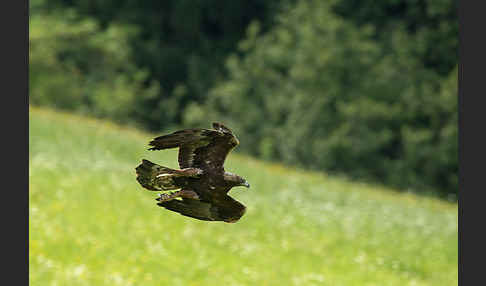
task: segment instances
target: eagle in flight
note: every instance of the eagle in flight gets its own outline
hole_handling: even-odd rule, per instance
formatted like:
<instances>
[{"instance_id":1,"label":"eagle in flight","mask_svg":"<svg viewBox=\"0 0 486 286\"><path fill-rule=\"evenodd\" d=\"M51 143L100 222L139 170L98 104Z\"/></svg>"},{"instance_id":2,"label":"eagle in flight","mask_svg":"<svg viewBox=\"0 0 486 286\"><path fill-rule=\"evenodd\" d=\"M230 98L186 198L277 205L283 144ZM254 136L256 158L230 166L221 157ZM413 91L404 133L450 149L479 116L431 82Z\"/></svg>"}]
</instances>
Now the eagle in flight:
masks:
<instances>
[{"instance_id":1,"label":"eagle in flight","mask_svg":"<svg viewBox=\"0 0 486 286\"><path fill-rule=\"evenodd\" d=\"M157 205L185 216L208 221L223 221L229 223L233 223L239 220L244 214L246 209L244 205L230 197L227 193L235 186L241 186L250 187L249 183L242 177L225 171L223 165L227 154L240 143L230 129L219 123L212 123L213 129L188 129L175 132L155 138L148 145L153 146L147 150L160 150L179 147L178 159L180 170L173 169L158 165L147 160L143 159L141 164L136 167L137 181L145 188L152 191L166 191L179 189L178 191L160 194Z\"/></svg>"}]
</instances>

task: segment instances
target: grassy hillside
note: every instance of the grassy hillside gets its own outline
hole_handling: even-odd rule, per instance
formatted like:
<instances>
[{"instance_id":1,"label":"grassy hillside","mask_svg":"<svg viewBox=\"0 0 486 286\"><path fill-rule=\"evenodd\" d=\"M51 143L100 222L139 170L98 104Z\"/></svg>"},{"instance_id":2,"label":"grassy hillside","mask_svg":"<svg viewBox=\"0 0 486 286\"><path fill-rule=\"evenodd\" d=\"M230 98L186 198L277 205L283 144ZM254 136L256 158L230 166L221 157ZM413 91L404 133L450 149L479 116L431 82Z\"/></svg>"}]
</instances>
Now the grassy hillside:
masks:
<instances>
[{"instance_id":1,"label":"grassy hillside","mask_svg":"<svg viewBox=\"0 0 486 286\"><path fill-rule=\"evenodd\" d=\"M457 285L457 204L395 192L378 187L352 183L315 173L311 174L277 165L264 163L233 153L227 158L226 169L247 177L252 189L234 188L230 194L249 207L244 217L236 224L197 221L155 206L157 193L143 190L135 180L134 167L144 158L171 167L177 167L175 150L155 152L146 151L147 143L154 135L123 128L109 123L45 110L30 108L29 164L30 234L30 285L317 285ZM240 137L241 144L252 144Z\"/></svg>"}]
</instances>

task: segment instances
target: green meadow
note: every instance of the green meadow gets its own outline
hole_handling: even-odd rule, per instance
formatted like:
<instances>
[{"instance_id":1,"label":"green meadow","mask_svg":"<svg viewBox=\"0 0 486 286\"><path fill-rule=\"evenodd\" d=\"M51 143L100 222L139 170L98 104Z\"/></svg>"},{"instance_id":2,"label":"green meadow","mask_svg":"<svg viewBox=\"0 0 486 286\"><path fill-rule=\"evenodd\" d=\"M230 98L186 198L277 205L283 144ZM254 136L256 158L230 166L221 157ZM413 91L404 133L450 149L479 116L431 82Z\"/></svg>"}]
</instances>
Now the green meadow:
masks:
<instances>
[{"instance_id":1,"label":"green meadow","mask_svg":"<svg viewBox=\"0 0 486 286\"><path fill-rule=\"evenodd\" d=\"M229 194L247 206L247 213L235 224L198 221L158 207L155 200L158 193L144 190L135 180L135 166L144 158L169 167L177 168L177 150L152 152L146 150L148 141L158 134L150 134L104 121L31 107L29 111L29 272L30 285L175 285L358 285L416 285L457 285L458 236L457 204L429 197L394 191L384 187L353 182L344 179L260 161L232 152L225 163L226 170L242 175L250 182L252 188L234 188ZM241 145L253 143L239 137Z\"/></svg>"}]
</instances>

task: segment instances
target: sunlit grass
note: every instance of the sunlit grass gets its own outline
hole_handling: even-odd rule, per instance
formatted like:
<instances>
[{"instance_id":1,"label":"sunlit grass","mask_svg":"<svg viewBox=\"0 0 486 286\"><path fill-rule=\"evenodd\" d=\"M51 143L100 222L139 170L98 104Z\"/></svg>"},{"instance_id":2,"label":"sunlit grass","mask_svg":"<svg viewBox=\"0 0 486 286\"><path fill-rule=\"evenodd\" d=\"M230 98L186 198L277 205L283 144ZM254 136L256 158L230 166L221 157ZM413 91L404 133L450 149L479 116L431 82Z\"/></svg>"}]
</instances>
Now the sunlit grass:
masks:
<instances>
[{"instance_id":1,"label":"sunlit grass","mask_svg":"<svg viewBox=\"0 0 486 286\"><path fill-rule=\"evenodd\" d=\"M236 224L197 221L156 207L156 193L143 190L135 180L134 168L143 157L168 167L177 167L177 150L154 152L146 151L147 142L154 136L100 121L39 109L30 108L29 173L30 225L30 285L361 285L457 285L457 205L435 199L400 193L369 185L353 183L320 174L289 169L279 165L265 163L233 153L227 159L226 168L247 178L252 188L234 188L230 194L248 207L246 215ZM241 137L240 144L252 144Z\"/></svg>"}]
</instances>

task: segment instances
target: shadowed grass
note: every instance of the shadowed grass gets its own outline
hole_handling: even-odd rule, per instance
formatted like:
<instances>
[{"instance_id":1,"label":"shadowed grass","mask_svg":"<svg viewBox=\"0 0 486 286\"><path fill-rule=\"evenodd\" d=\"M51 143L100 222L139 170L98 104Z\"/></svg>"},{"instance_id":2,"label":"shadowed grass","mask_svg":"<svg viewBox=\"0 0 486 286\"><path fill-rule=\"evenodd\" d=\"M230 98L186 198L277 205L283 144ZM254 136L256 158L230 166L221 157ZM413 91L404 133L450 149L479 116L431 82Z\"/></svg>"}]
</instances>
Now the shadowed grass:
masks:
<instances>
[{"instance_id":1,"label":"shadowed grass","mask_svg":"<svg viewBox=\"0 0 486 286\"><path fill-rule=\"evenodd\" d=\"M234 188L230 194L248 207L246 215L236 224L197 221L155 206L157 193L143 190L135 180L135 167L143 157L169 167L177 168L177 150L152 152L146 150L148 141L157 134L147 134L101 121L31 107L29 148L30 204L30 285L361 285L457 285L457 204L396 192L380 187L353 183L319 174L289 169L276 164L268 164L233 153L227 158L226 169L243 176L251 183L251 189ZM241 144L252 144L240 137Z\"/></svg>"}]
</instances>

